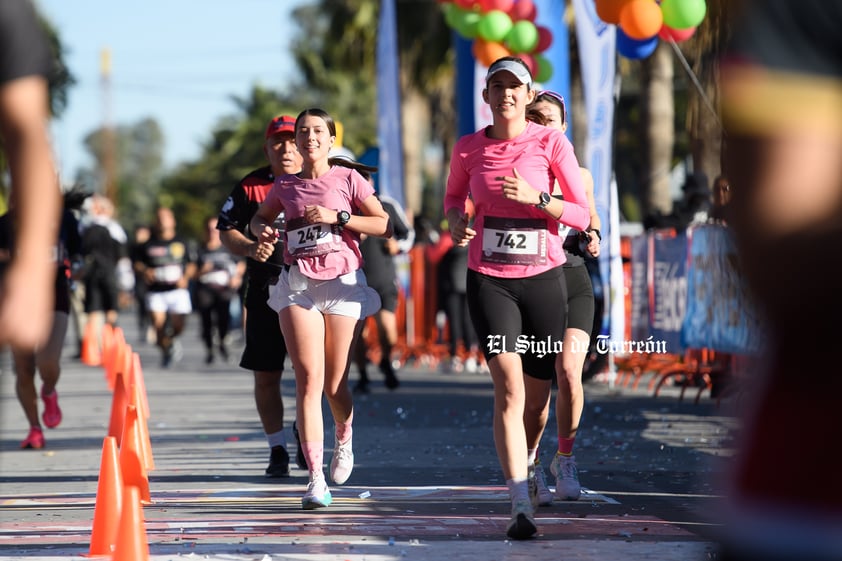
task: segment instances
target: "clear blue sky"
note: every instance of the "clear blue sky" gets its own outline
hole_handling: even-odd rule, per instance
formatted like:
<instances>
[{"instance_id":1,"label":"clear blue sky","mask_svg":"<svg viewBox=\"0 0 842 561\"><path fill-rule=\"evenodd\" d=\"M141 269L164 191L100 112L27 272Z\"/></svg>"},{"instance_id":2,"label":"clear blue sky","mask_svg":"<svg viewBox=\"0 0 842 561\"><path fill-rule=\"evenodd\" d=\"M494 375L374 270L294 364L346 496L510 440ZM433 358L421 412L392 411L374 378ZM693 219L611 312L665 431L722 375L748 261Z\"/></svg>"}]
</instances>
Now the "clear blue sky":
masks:
<instances>
[{"instance_id":1,"label":"clear blue sky","mask_svg":"<svg viewBox=\"0 0 842 561\"><path fill-rule=\"evenodd\" d=\"M69 92L68 107L62 119L55 122L52 128L56 151L65 182L73 180L77 167L92 165L82 143L83 138L106 121L106 106L100 68L100 55L104 48L109 48L112 63L110 96L111 120L114 125L133 124L146 117L156 118L165 135L165 164L169 167L198 156L201 141L206 139L219 118L237 112L230 96L246 97L253 85L284 91L290 72L296 72L289 51L290 40L297 31L289 15L296 6L311 3L307 0L148 0L141 2L121 2L110 0L35 0L39 10L57 29L66 50L66 62L78 82Z\"/></svg>"}]
</instances>

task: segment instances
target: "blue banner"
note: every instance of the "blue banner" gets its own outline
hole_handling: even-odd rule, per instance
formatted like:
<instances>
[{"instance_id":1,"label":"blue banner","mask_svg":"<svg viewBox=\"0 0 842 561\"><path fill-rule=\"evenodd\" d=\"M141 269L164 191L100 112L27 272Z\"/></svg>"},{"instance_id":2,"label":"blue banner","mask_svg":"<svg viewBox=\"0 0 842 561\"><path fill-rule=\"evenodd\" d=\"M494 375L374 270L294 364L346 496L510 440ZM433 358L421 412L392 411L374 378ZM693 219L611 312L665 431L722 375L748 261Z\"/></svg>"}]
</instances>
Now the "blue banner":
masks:
<instances>
[{"instance_id":1,"label":"blue banner","mask_svg":"<svg viewBox=\"0 0 842 561\"><path fill-rule=\"evenodd\" d=\"M719 225L704 225L690 229L690 264L687 289L687 307L682 330L683 344L689 348L706 348L725 353L742 354L758 354L762 348L762 333L760 319L753 309L738 267L739 259L731 233L727 227Z\"/></svg>"},{"instance_id":2,"label":"blue banner","mask_svg":"<svg viewBox=\"0 0 842 561\"><path fill-rule=\"evenodd\" d=\"M398 50L396 26L395 0L382 0L380 8L376 54L376 74L378 102L377 116L379 152L378 188L380 193L394 199L402 208L405 204L404 187L403 151L401 133L400 87L398 66Z\"/></svg>"},{"instance_id":3,"label":"blue banner","mask_svg":"<svg viewBox=\"0 0 842 561\"><path fill-rule=\"evenodd\" d=\"M631 323L631 340L644 340L650 335L649 322L649 299L647 274L649 263L650 242L654 239L648 235L642 235L631 238L631 285L630 289L631 305L630 319Z\"/></svg>"},{"instance_id":4,"label":"blue banner","mask_svg":"<svg viewBox=\"0 0 842 561\"><path fill-rule=\"evenodd\" d=\"M650 298L649 316L650 334L656 340L666 342L666 353L682 354L684 348L681 337L687 302L687 236L683 232L673 237L652 233L654 238L649 257L648 279Z\"/></svg>"}]
</instances>

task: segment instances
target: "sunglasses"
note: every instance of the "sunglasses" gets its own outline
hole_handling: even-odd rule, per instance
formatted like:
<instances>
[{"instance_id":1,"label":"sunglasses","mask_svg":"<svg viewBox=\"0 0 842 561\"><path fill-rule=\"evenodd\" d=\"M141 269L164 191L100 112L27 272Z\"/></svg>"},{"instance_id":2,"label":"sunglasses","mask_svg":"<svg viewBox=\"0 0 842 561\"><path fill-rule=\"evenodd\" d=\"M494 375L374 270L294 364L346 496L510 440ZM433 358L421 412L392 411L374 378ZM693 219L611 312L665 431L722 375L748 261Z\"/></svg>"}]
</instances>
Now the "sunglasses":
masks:
<instances>
[{"instance_id":1,"label":"sunglasses","mask_svg":"<svg viewBox=\"0 0 842 561\"><path fill-rule=\"evenodd\" d=\"M535 101L540 101L544 98L549 98L559 104L561 108L562 123L565 123L567 120L566 108L566 104L563 96L556 92L549 90L542 90L537 92L535 99Z\"/></svg>"}]
</instances>

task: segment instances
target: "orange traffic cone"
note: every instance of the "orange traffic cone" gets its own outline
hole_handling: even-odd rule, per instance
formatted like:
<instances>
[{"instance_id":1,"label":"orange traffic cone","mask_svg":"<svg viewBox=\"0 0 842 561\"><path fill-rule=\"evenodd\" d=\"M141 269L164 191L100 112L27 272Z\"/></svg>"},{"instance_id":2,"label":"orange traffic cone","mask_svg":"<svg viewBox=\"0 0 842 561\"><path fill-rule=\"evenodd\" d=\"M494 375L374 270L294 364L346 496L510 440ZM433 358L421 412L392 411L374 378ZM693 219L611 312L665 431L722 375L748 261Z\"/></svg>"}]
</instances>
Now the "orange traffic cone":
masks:
<instances>
[{"instance_id":1,"label":"orange traffic cone","mask_svg":"<svg viewBox=\"0 0 842 561\"><path fill-rule=\"evenodd\" d=\"M111 555L117 538L117 533L123 498L123 484L118 455L116 439L110 436L106 436L104 442L97 491L89 555L93 556L102 555Z\"/></svg>"},{"instance_id":2,"label":"orange traffic cone","mask_svg":"<svg viewBox=\"0 0 842 561\"><path fill-rule=\"evenodd\" d=\"M140 497L141 491L133 485L126 485L123 491L123 507L120 516L116 543L113 556L113 561L149 561L149 549Z\"/></svg>"},{"instance_id":3,"label":"orange traffic cone","mask_svg":"<svg viewBox=\"0 0 842 561\"><path fill-rule=\"evenodd\" d=\"M143 374L141 361L138 353L132 353L132 366L131 370L133 378L133 382L139 387L141 402L139 408L143 418L148 419L150 418L150 411L148 403L148 397Z\"/></svg>"},{"instance_id":4,"label":"orange traffic cone","mask_svg":"<svg viewBox=\"0 0 842 561\"><path fill-rule=\"evenodd\" d=\"M96 326L94 322L89 320L86 325L82 341L81 356L81 362L86 365L95 366L101 365L101 356Z\"/></svg>"},{"instance_id":5,"label":"orange traffic cone","mask_svg":"<svg viewBox=\"0 0 842 561\"><path fill-rule=\"evenodd\" d=\"M122 446L122 438L126 407L129 402L124 384L124 378L121 372L117 372L115 376L115 382L114 389L112 393L112 403L108 433L108 436L113 436L117 441L117 446Z\"/></svg>"},{"instance_id":6,"label":"orange traffic cone","mask_svg":"<svg viewBox=\"0 0 842 561\"><path fill-rule=\"evenodd\" d=\"M110 359L110 364L106 364L106 380L110 391L114 389L115 376L116 372L120 367L120 357L126 345L124 334L122 328L114 326L112 330L113 334L113 341Z\"/></svg>"},{"instance_id":7,"label":"orange traffic cone","mask_svg":"<svg viewBox=\"0 0 842 561\"><path fill-rule=\"evenodd\" d=\"M137 408L133 405L128 405L126 409L120 453L120 465L125 486L136 486L140 492L140 500L145 503L152 503L151 499L147 472L145 468L142 456L142 448L138 426L138 415Z\"/></svg>"},{"instance_id":8,"label":"orange traffic cone","mask_svg":"<svg viewBox=\"0 0 842 561\"><path fill-rule=\"evenodd\" d=\"M136 383L132 385L132 405L134 405L138 414L137 426L138 428L141 447L141 458L147 472L155 469L150 437L146 420L140 412L142 409L140 404L141 398L139 385Z\"/></svg>"}]
</instances>

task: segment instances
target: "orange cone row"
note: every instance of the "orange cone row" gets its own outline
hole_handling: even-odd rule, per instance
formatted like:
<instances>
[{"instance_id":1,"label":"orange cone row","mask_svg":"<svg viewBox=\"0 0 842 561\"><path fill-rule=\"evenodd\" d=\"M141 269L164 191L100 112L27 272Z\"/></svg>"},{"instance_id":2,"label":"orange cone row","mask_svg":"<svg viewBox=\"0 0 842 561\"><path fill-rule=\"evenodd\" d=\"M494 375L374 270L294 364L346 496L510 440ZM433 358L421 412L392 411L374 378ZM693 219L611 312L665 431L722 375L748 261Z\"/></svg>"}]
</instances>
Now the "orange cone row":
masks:
<instances>
[{"instance_id":1,"label":"orange cone row","mask_svg":"<svg viewBox=\"0 0 842 561\"><path fill-rule=\"evenodd\" d=\"M104 440L97 490L89 556L108 556L115 561L148 561L149 555L142 505L151 503L148 473L154 466L147 422L149 411L146 389L139 357L125 341L122 330L106 325L102 335L103 346L99 357L109 388L113 391L108 433Z\"/></svg>"}]
</instances>

